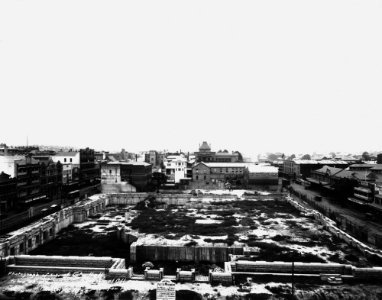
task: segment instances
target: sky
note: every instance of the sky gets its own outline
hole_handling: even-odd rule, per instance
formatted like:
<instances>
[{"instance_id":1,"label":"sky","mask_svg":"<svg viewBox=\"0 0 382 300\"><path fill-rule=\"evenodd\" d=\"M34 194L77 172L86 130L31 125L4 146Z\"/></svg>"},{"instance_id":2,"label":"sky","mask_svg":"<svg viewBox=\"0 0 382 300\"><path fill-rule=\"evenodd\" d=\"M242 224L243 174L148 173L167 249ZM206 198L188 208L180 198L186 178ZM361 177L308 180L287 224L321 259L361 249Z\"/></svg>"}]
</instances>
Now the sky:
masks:
<instances>
[{"instance_id":1,"label":"sky","mask_svg":"<svg viewBox=\"0 0 382 300\"><path fill-rule=\"evenodd\" d=\"M157 149L196 151L201 141L208 141L214 149L238 150L249 156L264 152L304 153L337 151L354 152L382 150L381 128L382 84L382 1L323 0L319 1L207 1L112 1L84 0L46 1L1 0L0 8L0 141L12 145L25 145L28 136L29 144L67 145L113 151L123 148L129 151Z\"/></svg>"}]
</instances>

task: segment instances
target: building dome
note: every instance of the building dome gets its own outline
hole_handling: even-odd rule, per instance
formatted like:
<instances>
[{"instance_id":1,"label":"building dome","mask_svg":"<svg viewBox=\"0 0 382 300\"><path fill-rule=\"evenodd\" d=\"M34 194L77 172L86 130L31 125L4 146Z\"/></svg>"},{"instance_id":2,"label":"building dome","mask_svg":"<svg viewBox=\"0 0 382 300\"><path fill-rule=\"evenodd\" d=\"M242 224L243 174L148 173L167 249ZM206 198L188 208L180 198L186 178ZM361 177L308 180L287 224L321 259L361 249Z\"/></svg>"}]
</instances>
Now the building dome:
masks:
<instances>
[{"instance_id":1,"label":"building dome","mask_svg":"<svg viewBox=\"0 0 382 300\"><path fill-rule=\"evenodd\" d=\"M199 148L199 151L211 151L211 149L207 142L205 141L204 140L202 144Z\"/></svg>"}]
</instances>

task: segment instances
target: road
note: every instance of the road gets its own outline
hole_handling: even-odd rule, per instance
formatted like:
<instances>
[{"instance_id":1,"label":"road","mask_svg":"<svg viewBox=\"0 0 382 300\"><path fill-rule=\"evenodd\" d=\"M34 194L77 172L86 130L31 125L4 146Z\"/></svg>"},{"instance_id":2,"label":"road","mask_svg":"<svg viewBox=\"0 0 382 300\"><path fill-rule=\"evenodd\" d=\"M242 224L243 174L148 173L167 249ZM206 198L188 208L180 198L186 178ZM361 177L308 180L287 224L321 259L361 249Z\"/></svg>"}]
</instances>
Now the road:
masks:
<instances>
[{"instance_id":1,"label":"road","mask_svg":"<svg viewBox=\"0 0 382 300\"><path fill-rule=\"evenodd\" d=\"M307 194L310 199L314 199L315 196L321 196L323 200L319 202L317 200L316 204L322 207L325 207L331 211L335 213L339 214L343 216L351 222L357 225L357 226L367 228L369 232L381 234L382 232L382 224L372 221L365 219L365 213L355 210L354 208L344 207L330 199L329 197L322 196L322 194L319 192L311 190L306 190L303 186L298 184L292 183L291 185L293 189L303 194Z\"/></svg>"}]
</instances>

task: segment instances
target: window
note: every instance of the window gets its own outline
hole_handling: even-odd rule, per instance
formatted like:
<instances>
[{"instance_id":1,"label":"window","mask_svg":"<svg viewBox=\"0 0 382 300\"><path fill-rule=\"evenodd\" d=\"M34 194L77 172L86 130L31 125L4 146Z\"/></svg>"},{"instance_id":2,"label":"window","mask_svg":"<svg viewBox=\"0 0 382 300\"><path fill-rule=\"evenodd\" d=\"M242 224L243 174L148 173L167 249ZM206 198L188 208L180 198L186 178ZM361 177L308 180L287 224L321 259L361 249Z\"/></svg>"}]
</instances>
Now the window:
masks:
<instances>
[{"instance_id":1,"label":"window","mask_svg":"<svg viewBox=\"0 0 382 300\"><path fill-rule=\"evenodd\" d=\"M64 158L64 162L66 162L66 158Z\"/></svg>"},{"instance_id":2,"label":"window","mask_svg":"<svg viewBox=\"0 0 382 300\"><path fill-rule=\"evenodd\" d=\"M70 162L72 162L72 158L70 158Z\"/></svg>"},{"instance_id":3,"label":"window","mask_svg":"<svg viewBox=\"0 0 382 300\"><path fill-rule=\"evenodd\" d=\"M196 175L196 180L198 180L198 175Z\"/></svg>"},{"instance_id":4,"label":"window","mask_svg":"<svg viewBox=\"0 0 382 300\"><path fill-rule=\"evenodd\" d=\"M24 243L21 243L19 246L19 252L22 252L20 253L24 252Z\"/></svg>"},{"instance_id":5,"label":"window","mask_svg":"<svg viewBox=\"0 0 382 300\"><path fill-rule=\"evenodd\" d=\"M32 246L32 239L28 239L28 248L31 248Z\"/></svg>"},{"instance_id":6,"label":"window","mask_svg":"<svg viewBox=\"0 0 382 300\"><path fill-rule=\"evenodd\" d=\"M111 175L112 174L112 170L109 170L109 174Z\"/></svg>"},{"instance_id":7,"label":"window","mask_svg":"<svg viewBox=\"0 0 382 300\"><path fill-rule=\"evenodd\" d=\"M206 180L206 175L204 175L204 180Z\"/></svg>"}]
</instances>

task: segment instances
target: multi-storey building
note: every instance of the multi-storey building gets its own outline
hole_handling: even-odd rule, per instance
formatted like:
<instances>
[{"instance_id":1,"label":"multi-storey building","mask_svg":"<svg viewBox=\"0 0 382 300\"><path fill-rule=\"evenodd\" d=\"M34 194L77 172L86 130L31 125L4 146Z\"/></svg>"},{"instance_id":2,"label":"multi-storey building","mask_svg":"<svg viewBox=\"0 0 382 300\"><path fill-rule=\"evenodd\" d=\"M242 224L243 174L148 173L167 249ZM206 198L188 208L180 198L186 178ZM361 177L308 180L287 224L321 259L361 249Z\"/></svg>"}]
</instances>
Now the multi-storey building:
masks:
<instances>
[{"instance_id":1,"label":"multi-storey building","mask_svg":"<svg viewBox=\"0 0 382 300\"><path fill-rule=\"evenodd\" d=\"M248 184L253 185L278 185L279 176L278 175L278 168L270 165L268 164L249 164L247 165L248 169Z\"/></svg>"},{"instance_id":2,"label":"multi-storey building","mask_svg":"<svg viewBox=\"0 0 382 300\"><path fill-rule=\"evenodd\" d=\"M240 160L240 156L238 152L234 152L230 153L227 151L221 151L217 152L211 151L211 147L205 140L199 147L199 151L194 153L196 157L196 161L199 162L239 162Z\"/></svg>"},{"instance_id":3,"label":"multi-storey building","mask_svg":"<svg viewBox=\"0 0 382 300\"><path fill-rule=\"evenodd\" d=\"M0 216L4 215L8 210L12 209L16 206L17 196L17 190L16 192L17 183L16 178L11 178L11 176L10 175L3 172L1 172L0 175Z\"/></svg>"},{"instance_id":4,"label":"multi-storey building","mask_svg":"<svg viewBox=\"0 0 382 300\"><path fill-rule=\"evenodd\" d=\"M55 155L51 157L53 161L57 163L59 162L62 166L62 198L69 203L74 203L80 199L80 189L79 184L80 178L79 173L80 175L80 153L77 151L69 151L65 152L59 152L55 154Z\"/></svg>"},{"instance_id":5,"label":"multi-storey building","mask_svg":"<svg viewBox=\"0 0 382 300\"><path fill-rule=\"evenodd\" d=\"M167 182L170 183L180 183L181 180L187 178L187 159L183 156L185 155L171 155L167 156L164 162L165 169L165 173L167 177Z\"/></svg>"},{"instance_id":6,"label":"multi-storey building","mask_svg":"<svg viewBox=\"0 0 382 300\"><path fill-rule=\"evenodd\" d=\"M58 161L63 165L62 169L63 187L63 196L73 202L91 195L100 191L100 168L95 159L95 153L93 149L86 148L79 151L60 152L51 158L56 162Z\"/></svg>"},{"instance_id":7,"label":"multi-storey building","mask_svg":"<svg viewBox=\"0 0 382 300\"><path fill-rule=\"evenodd\" d=\"M145 162L150 164L154 167L159 165L159 154L158 152L154 150L150 150L149 152L145 154Z\"/></svg>"},{"instance_id":8,"label":"multi-storey building","mask_svg":"<svg viewBox=\"0 0 382 300\"><path fill-rule=\"evenodd\" d=\"M192 172L193 176L193 181L197 182L200 181L207 183L211 183L224 182L234 179L244 181L248 180L248 174L247 165L243 163L208 163L201 162L194 165Z\"/></svg>"},{"instance_id":9,"label":"multi-storey building","mask_svg":"<svg viewBox=\"0 0 382 300\"><path fill-rule=\"evenodd\" d=\"M101 184L120 184L127 183L132 185L139 191L146 191L149 186L151 182L152 174L152 165L144 162L109 162L101 165Z\"/></svg>"},{"instance_id":10,"label":"multi-storey building","mask_svg":"<svg viewBox=\"0 0 382 300\"><path fill-rule=\"evenodd\" d=\"M29 206L34 204L37 202L46 201L47 197L43 192L41 188L41 180L40 165L38 161L28 156L24 159L15 161L15 176L17 179L17 184L18 204L22 206Z\"/></svg>"},{"instance_id":11,"label":"multi-storey building","mask_svg":"<svg viewBox=\"0 0 382 300\"><path fill-rule=\"evenodd\" d=\"M341 168L346 168L348 165L348 163L343 161L329 160L307 160L289 159L284 161L283 170L284 175L288 176L294 179L303 178L309 177L312 171L322 168L324 165L332 167Z\"/></svg>"}]
</instances>

